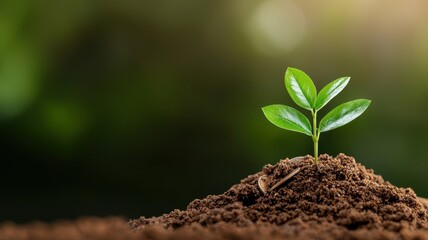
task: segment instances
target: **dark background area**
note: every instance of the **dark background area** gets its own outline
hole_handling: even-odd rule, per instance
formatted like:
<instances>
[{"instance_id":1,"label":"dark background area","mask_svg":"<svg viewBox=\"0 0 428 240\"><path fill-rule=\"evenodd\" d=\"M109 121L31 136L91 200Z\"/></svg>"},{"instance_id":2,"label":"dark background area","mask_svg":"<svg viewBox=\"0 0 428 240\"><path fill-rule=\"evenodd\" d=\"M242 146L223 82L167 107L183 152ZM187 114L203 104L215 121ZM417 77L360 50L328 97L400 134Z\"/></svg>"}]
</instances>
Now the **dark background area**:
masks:
<instances>
[{"instance_id":1,"label":"dark background area","mask_svg":"<svg viewBox=\"0 0 428 240\"><path fill-rule=\"evenodd\" d=\"M321 135L320 152L335 155L343 151L396 185L413 188L420 196L428 196L427 128L428 110L428 3L424 1L359 0L345 1L246 0L124 1L44 1L7 0L0 2L0 221L10 220L22 223L37 220L48 221L85 215L120 215L130 218L163 214L177 208L183 209L193 199L223 192L242 178L258 171L267 163L275 164L279 159L313 153L311 138L276 128L265 119L260 107L278 102L296 107L284 89L283 76L288 65L301 69L310 75L318 88L339 77L352 76L347 88L322 110L321 116L340 103L357 98L366 98L374 100L367 112L350 125Z\"/></svg>"}]
</instances>

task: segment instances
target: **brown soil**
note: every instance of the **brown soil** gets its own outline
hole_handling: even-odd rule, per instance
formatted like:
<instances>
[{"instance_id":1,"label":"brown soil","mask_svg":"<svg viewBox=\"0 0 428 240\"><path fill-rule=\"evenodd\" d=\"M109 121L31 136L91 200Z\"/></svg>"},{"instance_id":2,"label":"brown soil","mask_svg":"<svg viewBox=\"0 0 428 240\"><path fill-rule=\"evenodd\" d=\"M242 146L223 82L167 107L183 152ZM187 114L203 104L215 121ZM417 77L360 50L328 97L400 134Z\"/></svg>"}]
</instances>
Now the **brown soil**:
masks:
<instances>
[{"instance_id":1,"label":"brown soil","mask_svg":"<svg viewBox=\"0 0 428 240\"><path fill-rule=\"evenodd\" d=\"M0 226L0 240L59 240L63 239L72 240L95 239L103 239L107 240L120 239L137 239L135 234L131 232L126 225L126 221L122 218L114 217L104 218L86 217L71 221L63 220L48 224L41 222L36 222L24 225L18 225L10 222L2 223Z\"/></svg>"},{"instance_id":2,"label":"brown soil","mask_svg":"<svg viewBox=\"0 0 428 240\"><path fill-rule=\"evenodd\" d=\"M413 190L396 187L356 162L353 158L341 154L335 158L323 154L318 165L313 165L310 155L299 161L282 160L276 165L266 165L261 172L249 176L221 195L211 195L201 200L195 200L189 204L186 210L176 210L160 217L148 218L142 217L126 224L124 220L119 218L100 219L96 218L85 218L73 221L48 224L38 223L20 226L9 223L0 226L0 239L160 239L313 239L428 239L428 200L417 197ZM260 176L266 175L271 179L269 187L298 167L302 168L300 172L278 188L265 194L260 191L257 181Z\"/></svg>"},{"instance_id":3,"label":"brown soil","mask_svg":"<svg viewBox=\"0 0 428 240\"><path fill-rule=\"evenodd\" d=\"M130 222L130 226L140 232L148 231L153 226L157 229L175 229L208 228L215 232L221 232L225 229L247 229L251 236L260 232L268 232L278 236L301 239L306 236L329 239L333 238L342 239L367 239L368 233L372 238L403 239L411 239L411 236L421 235L428 239L428 213L423 201L419 200L413 190L408 188L399 188L383 180L381 176L374 174L373 170L367 169L351 157L341 154L335 158L325 155L320 156L319 165L313 165L312 157L308 156L299 161L282 160L276 165L266 165L261 172L249 176L223 194L209 196L201 200L195 200L189 204L185 211L177 210L159 217L149 218L144 217ZM302 170L287 182L273 191L263 194L258 187L258 178L263 175L267 175L271 179L269 188L299 166ZM162 239L162 234L156 234L152 239Z\"/></svg>"}]
</instances>

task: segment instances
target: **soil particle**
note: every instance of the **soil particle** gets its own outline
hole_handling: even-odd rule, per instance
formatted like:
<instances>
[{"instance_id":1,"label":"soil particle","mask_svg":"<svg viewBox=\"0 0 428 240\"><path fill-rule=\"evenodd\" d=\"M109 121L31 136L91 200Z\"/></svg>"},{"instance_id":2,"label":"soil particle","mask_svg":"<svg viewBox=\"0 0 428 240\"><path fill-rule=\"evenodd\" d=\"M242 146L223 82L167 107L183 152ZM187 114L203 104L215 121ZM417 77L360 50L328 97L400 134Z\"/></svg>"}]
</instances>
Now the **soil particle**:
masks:
<instances>
[{"instance_id":1,"label":"soil particle","mask_svg":"<svg viewBox=\"0 0 428 240\"><path fill-rule=\"evenodd\" d=\"M321 155L318 164L314 166L312 157L306 156L298 161L282 160L275 165L265 165L261 172L249 176L221 195L210 195L203 199L196 199L188 205L186 210L176 210L162 216L149 218L143 217L129 222L130 227L137 232L142 233L153 231L174 232L193 231L189 229L212 229L208 232L222 231L226 229L245 230L245 232L268 232L273 236L295 238L312 236L320 239L350 239L365 239L369 238L384 239L428 239L427 201L418 198L413 190L409 188L398 188L355 161L352 157L341 154L334 158L327 155ZM275 190L264 193L258 188L258 180L260 176L265 175L269 177L268 189L297 168L301 171ZM165 239L159 236L152 239Z\"/></svg>"}]
</instances>

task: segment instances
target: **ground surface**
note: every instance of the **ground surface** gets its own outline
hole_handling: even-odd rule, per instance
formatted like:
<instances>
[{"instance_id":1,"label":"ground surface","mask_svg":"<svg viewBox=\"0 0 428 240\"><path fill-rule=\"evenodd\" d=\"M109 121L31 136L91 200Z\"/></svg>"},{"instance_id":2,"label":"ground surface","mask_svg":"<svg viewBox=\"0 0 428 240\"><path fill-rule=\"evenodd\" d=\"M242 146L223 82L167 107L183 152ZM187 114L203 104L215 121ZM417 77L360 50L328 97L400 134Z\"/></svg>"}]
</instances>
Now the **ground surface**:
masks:
<instances>
[{"instance_id":1,"label":"ground surface","mask_svg":"<svg viewBox=\"0 0 428 240\"><path fill-rule=\"evenodd\" d=\"M142 217L128 223L122 218L84 218L68 222L64 221L51 224L36 223L28 225L19 226L9 223L0 226L0 239L416 239L428 239L428 200L417 197L413 190L396 187L385 181L371 170L366 169L352 158L341 154L335 158L325 155L321 155L319 164L315 166L309 156L296 161L285 159L274 165L266 165L261 172L249 176L222 194L208 196L204 199L191 202L185 210L177 210L159 217L148 218ZM274 190L263 193L258 186L258 178L264 175L269 180L266 187L270 188L296 168L301 168L300 172Z\"/></svg>"}]
</instances>

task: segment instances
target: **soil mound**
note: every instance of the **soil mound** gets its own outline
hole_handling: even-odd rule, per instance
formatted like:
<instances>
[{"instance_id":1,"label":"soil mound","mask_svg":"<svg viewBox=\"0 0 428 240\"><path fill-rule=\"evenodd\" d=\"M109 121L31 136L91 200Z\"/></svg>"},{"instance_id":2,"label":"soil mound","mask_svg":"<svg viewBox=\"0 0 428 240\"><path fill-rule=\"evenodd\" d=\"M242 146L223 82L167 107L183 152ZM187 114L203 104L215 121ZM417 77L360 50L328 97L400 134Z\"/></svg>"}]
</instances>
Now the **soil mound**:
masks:
<instances>
[{"instance_id":1,"label":"soil mound","mask_svg":"<svg viewBox=\"0 0 428 240\"><path fill-rule=\"evenodd\" d=\"M326 239L331 238L346 239L346 237L354 239L364 239L368 237L382 238L386 239L421 238L421 230L425 239L428 228L427 211L427 202L418 198L413 190L409 188L398 188L355 161L352 157L341 154L334 158L327 155L321 155L317 165L313 164L312 156L307 156L297 161L286 159L279 162L275 165L266 165L261 172L249 176L221 195L212 195L200 200L195 200L188 205L186 210L175 210L168 214L158 217L148 218L142 217L128 223L132 228L138 231L152 231L190 229L215 229L210 232L228 228L240 228L247 229L246 233L266 231L261 229L269 228L272 236L272 231L284 236L293 237L307 235L320 238L326 233ZM269 179L269 188L297 168L301 169L296 175L274 190L263 194L258 185L259 176L266 175ZM414 237L407 237L414 233Z\"/></svg>"}]
</instances>

